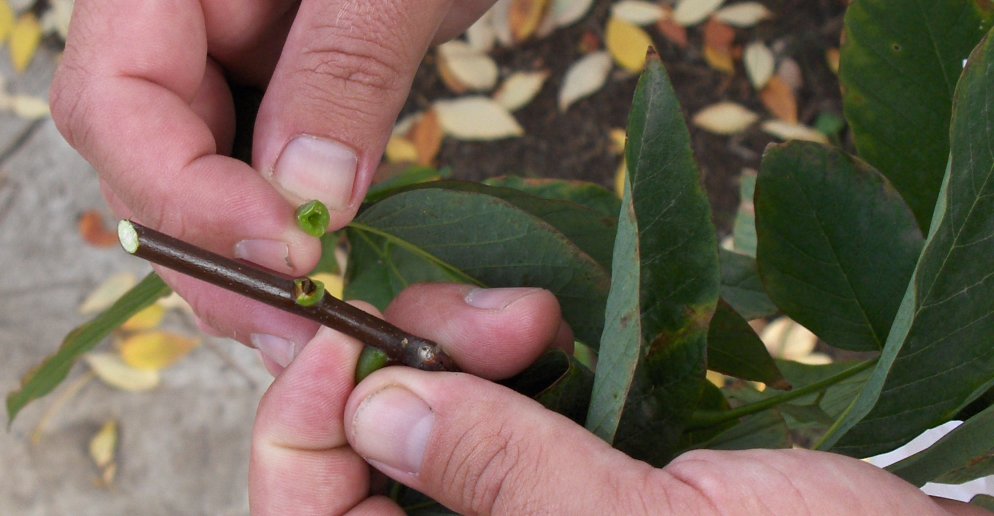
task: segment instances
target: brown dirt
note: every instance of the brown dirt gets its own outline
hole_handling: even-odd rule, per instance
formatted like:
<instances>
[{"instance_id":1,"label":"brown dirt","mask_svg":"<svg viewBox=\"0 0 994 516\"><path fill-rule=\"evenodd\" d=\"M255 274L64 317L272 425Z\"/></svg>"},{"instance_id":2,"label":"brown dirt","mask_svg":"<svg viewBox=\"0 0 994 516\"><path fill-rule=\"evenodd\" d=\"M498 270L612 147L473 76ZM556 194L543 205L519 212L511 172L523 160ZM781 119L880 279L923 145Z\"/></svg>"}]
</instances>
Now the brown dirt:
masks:
<instances>
[{"instance_id":1,"label":"brown dirt","mask_svg":"<svg viewBox=\"0 0 994 516\"><path fill-rule=\"evenodd\" d=\"M502 71L547 69L553 72L538 98L515 114L527 133L524 137L494 142L478 143L446 139L439 156L439 165L453 168L454 177L475 180L506 174L587 180L611 187L619 158L611 152L610 128L624 128L637 77L616 72L602 91L573 105L566 113L558 113L556 97L566 68L583 54L578 44L584 36L601 38L609 10L609 2L600 2L585 19L571 27L558 30L549 37L494 53ZM826 113L841 117L841 103L837 80L826 63L826 50L838 47L846 0L764 0L764 4L775 14L775 18L750 29L738 29L736 42L743 45L756 39L766 42L778 56L792 57L800 66L804 82L798 93L800 122L813 126L819 114ZM702 57L702 27L689 29L690 45L682 49L663 39L655 29L650 30L687 116L714 102L731 99L760 114L765 111L739 62L733 77L710 68ZM743 168L758 168L763 148L775 139L755 128L734 137L717 136L691 127L693 145L720 232L728 232L738 201L738 176ZM406 112L424 109L435 99L451 96L439 79L431 54L416 77Z\"/></svg>"}]
</instances>

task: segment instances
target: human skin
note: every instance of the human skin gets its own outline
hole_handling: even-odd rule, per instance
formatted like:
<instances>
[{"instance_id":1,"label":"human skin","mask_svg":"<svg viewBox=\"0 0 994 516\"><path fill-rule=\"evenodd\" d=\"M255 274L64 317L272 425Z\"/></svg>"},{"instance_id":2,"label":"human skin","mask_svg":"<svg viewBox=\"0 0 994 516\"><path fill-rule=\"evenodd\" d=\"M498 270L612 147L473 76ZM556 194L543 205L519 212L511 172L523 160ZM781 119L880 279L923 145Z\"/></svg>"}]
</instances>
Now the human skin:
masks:
<instances>
[{"instance_id":1,"label":"human skin","mask_svg":"<svg viewBox=\"0 0 994 516\"><path fill-rule=\"evenodd\" d=\"M365 195L395 120L408 94L416 70L430 44L460 34L493 0L172 0L166 1L76 0L65 52L51 89L52 118L64 136L98 171L104 194L116 214L226 256L237 257L294 277L310 272L320 256L320 242L297 227L293 210L304 202L318 198L331 209L331 230L347 225ZM318 329L311 323L159 267L158 273L191 304L206 327L260 349L274 370L288 363ZM254 130L252 166L228 157L234 134L234 107L226 78L265 90Z\"/></svg>"},{"instance_id":2,"label":"human skin","mask_svg":"<svg viewBox=\"0 0 994 516\"><path fill-rule=\"evenodd\" d=\"M534 401L488 380L512 376L550 346L569 347L570 335L561 322L558 305L551 293L538 289L498 289L483 291L456 285L418 285L407 290L387 309L386 318L398 326L440 342L468 373L428 373L398 366L378 371L356 386L352 375L362 346L355 340L324 328L277 378L260 403L254 430L250 476L250 504L253 514L403 514L401 508L388 498L371 492L373 468L463 514L982 514L982 510L957 502L933 499L899 478L862 461L828 453L803 450L689 451L664 468L654 468L614 449L567 418L547 410Z\"/></svg>"}]
</instances>

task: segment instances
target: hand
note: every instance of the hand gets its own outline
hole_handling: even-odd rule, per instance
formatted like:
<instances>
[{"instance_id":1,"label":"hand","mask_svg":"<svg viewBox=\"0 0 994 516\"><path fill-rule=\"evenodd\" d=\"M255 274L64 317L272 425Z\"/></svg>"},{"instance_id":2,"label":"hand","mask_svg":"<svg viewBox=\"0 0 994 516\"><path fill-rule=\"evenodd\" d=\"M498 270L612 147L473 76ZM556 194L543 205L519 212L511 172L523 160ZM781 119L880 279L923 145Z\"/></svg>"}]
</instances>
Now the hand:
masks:
<instances>
[{"instance_id":1,"label":"hand","mask_svg":"<svg viewBox=\"0 0 994 516\"><path fill-rule=\"evenodd\" d=\"M974 509L958 502L934 501L911 485L864 462L832 454L801 450L695 451L684 454L660 470L622 454L571 421L510 390L485 380L506 377L523 369L549 346L570 347L571 337L552 294L538 289L479 290L449 285L421 285L405 291L387 311L387 319L408 330L440 342L468 373L427 373L403 367L385 368L355 387L353 377L360 344L331 330L322 330L275 382L262 400L256 420L250 476L250 502L253 514L402 514L402 509L387 497L370 495L370 465L383 473L434 498L452 510L467 514L713 514L718 513L771 514L940 514L944 509L968 513Z\"/></svg>"},{"instance_id":2,"label":"hand","mask_svg":"<svg viewBox=\"0 0 994 516\"><path fill-rule=\"evenodd\" d=\"M417 68L429 44L452 37L469 25L494 0L269 0L265 1L215 0L140 1L128 0L77 0L63 61L51 88L53 118L62 134L99 172L105 197L119 216L128 217L180 239L290 275L304 275L318 262L320 243L296 227L293 210L307 200L320 199L332 210L331 230L344 226L351 219L368 187ZM313 324L161 268L157 271L186 299L205 322L222 334L259 345L279 365L284 365L318 329ZM226 77L267 90L255 125L253 168L229 157L234 130L234 108Z\"/></svg>"}]
</instances>

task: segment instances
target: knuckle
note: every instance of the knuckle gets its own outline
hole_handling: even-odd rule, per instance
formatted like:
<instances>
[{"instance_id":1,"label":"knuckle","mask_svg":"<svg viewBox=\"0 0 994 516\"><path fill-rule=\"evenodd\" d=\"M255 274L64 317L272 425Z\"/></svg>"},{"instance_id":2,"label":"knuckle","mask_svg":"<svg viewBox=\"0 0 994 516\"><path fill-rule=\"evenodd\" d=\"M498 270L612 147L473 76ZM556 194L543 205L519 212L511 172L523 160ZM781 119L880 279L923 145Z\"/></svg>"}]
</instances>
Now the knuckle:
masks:
<instances>
[{"instance_id":1,"label":"knuckle","mask_svg":"<svg viewBox=\"0 0 994 516\"><path fill-rule=\"evenodd\" d=\"M334 45L311 47L302 53L300 65L296 71L304 88L302 93L322 101L339 99L350 104L371 102L378 103L383 96L403 91L406 86L407 70L398 62L399 56L373 35L365 36L351 34L345 37L323 38L327 41L333 41Z\"/></svg>"},{"instance_id":2,"label":"knuckle","mask_svg":"<svg viewBox=\"0 0 994 516\"><path fill-rule=\"evenodd\" d=\"M70 61L66 61L58 68L52 83L49 99L52 118L57 128L69 144L75 148L85 147L89 132L84 121L89 118L90 109L86 97L85 85L88 81L86 72L75 65Z\"/></svg>"},{"instance_id":3,"label":"knuckle","mask_svg":"<svg viewBox=\"0 0 994 516\"><path fill-rule=\"evenodd\" d=\"M516 512L523 508L520 500L527 499L532 484L522 477L523 472L540 470L535 463L545 455L526 439L517 435L506 425L502 425L495 431L485 431L486 425L473 426L461 435L453 448L453 452L443 467L442 484L451 487L453 497L461 502L461 507L472 514L488 514L496 512Z\"/></svg>"}]
</instances>

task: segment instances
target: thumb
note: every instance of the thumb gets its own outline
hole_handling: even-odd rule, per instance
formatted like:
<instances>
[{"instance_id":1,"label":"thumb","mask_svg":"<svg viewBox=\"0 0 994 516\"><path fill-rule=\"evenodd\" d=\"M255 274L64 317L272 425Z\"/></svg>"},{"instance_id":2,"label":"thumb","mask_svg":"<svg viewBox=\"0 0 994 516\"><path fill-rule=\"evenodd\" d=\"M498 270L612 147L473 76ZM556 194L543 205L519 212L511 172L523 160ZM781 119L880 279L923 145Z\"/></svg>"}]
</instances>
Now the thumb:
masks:
<instances>
[{"instance_id":1,"label":"thumb","mask_svg":"<svg viewBox=\"0 0 994 516\"><path fill-rule=\"evenodd\" d=\"M295 17L280 58L269 84L256 121L253 151L254 164L294 206L315 198L325 203L331 212L331 229L341 227L351 219L371 180L394 122L406 98L416 70L450 3L443 0L418 1L376 0L359 3L349 0L303 0Z\"/></svg>"},{"instance_id":2,"label":"thumb","mask_svg":"<svg viewBox=\"0 0 994 516\"><path fill-rule=\"evenodd\" d=\"M616 450L566 418L517 393L465 373L427 373L406 368L394 367L379 371L358 386L349 399L345 416L348 439L355 451L383 473L427 495L456 512L469 514L514 513L586 514L600 509L629 514L642 512L643 486L665 487L654 478L659 471Z\"/></svg>"}]
</instances>

